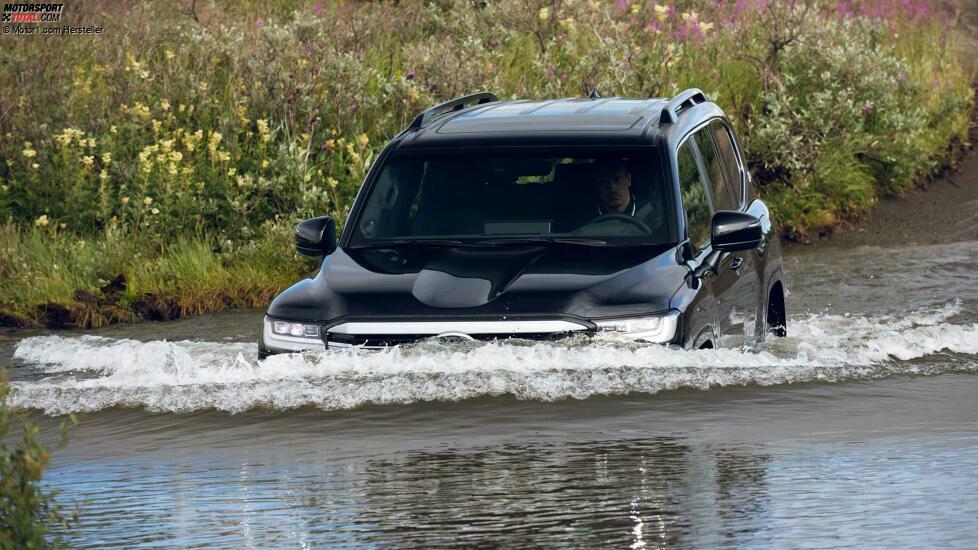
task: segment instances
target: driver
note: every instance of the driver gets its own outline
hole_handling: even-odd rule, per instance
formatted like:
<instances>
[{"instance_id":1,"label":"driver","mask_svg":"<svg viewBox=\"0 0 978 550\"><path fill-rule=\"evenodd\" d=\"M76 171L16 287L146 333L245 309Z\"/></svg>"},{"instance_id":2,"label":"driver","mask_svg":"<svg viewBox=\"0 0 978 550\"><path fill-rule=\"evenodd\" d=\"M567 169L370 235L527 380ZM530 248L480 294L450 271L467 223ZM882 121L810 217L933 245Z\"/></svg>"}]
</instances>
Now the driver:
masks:
<instances>
[{"instance_id":1,"label":"driver","mask_svg":"<svg viewBox=\"0 0 978 550\"><path fill-rule=\"evenodd\" d=\"M645 204L637 200L631 191L631 184L632 176L625 162L620 160L597 160L591 165L590 172L592 184L592 188L598 199L597 212L598 216L613 214L619 214L633 217L646 211Z\"/></svg>"}]
</instances>

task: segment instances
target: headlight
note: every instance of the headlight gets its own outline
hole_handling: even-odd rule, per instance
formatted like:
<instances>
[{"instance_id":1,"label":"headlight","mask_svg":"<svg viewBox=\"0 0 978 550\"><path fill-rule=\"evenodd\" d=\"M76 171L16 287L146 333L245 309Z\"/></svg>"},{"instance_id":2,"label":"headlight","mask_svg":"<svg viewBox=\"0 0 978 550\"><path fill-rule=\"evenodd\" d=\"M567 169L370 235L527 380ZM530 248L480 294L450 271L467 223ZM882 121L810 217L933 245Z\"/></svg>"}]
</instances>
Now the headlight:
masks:
<instances>
[{"instance_id":1,"label":"headlight","mask_svg":"<svg viewBox=\"0 0 978 550\"><path fill-rule=\"evenodd\" d=\"M272 325L274 334L299 337L319 338L319 327L315 325L288 322L282 321L274 321Z\"/></svg>"},{"instance_id":2,"label":"headlight","mask_svg":"<svg viewBox=\"0 0 978 550\"><path fill-rule=\"evenodd\" d=\"M319 333L320 329L319 325L275 320L264 317L263 340L264 344L269 350L290 352L311 350L320 351L325 349L325 345Z\"/></svg>"},{"instance_id":3,"label":"headlight","mask_svg":"<svg viewBox=\"0 0 978 550\"><path fill-rule=\"evenodd\" d=\"M660 315L639 317L593 320L599 331L612 331L617 332L630 339L639 340L655 343L670 343L674 338L677 331L679 315L679 311L671 311Z\"/></svg>"}]
</instances>

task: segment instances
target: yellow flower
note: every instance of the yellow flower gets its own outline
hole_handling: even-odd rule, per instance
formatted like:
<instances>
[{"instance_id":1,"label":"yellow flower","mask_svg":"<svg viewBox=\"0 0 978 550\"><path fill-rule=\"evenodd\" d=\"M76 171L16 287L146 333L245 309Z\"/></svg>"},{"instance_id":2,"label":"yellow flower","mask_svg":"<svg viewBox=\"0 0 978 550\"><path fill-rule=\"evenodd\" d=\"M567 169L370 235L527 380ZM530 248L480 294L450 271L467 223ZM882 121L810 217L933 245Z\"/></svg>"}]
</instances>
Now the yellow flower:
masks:
<instances>
[{"instance_id":1,"label":"yellow flower","mask_svg":"<svg viewBox=\"0 0 978 550\"><path fill-rule=\"evenodd\" d=\"M705 22L700 24L700 29L703 34L705 34L714 28L714 23L710 22Z\"/></svg>"},{"instance_id":2,"label":"yellow flower","mask_svg":"<svg viewBox=\"0 0 978 550\"><path fill-rule=\"evenodd\" d=\"M548 7L539 8L538 17L540 21L545 22L550 18L550 12Z\"/></svg>"},{"instance_id":3,"label":"yellow flower","mask_svg":"<svg viewBox=\"0 0 978 550\"><path fill-rule=\"evenodd\" d=\"M261 167L263 168L267 168L269 166L269 162L267 159L263 159L261 163Z\"/></svg>"},{"instance_id":4,"label":"yellow flower","mask_svg":"<svg viewBox=\"0 0 978 550\"><path fill-rule=\"evenodd\" d=\"M67 228L67 224L63 222L59 224L60 229L62 229L63 230Z\"/></svg>"},{"instance_id":5,"label":"yellow flower","mask_svg":"<svg viewBox=\"0 0 978 550\"><path fill-rule=\"evenodd\" d=\"M165 57L167 60L171 60L175 57L175 53L168 49L167 48L164 52Z\"/></svg>"},{"instance_id":6,"label":"yellow flower","mask_svg":"<svg viewBox=\"0 0 978 550\"><path fill-rule=\"evenodd\" d=\"M159 209L154 207L154 208L151 209L151 213L154 215L155 215L159 214L160 210Z\"/></svg>"},{"instance_id":7,"label":"yellow flower","mask_svg":"<svg viewBox=\"0 0 978 550\"><path fill-rule=\"evenodd\" d=\"M630 13L634 15L634 14L638 14L641 8L641 6L637 1L630 6Z\"/></svg>"},{"instance_id":8,"label":"yellow flower","mask_svg":"<svg viewBox=\"0 0 978 550\"><path fill-rule=\"evenodd\" d=\"M81 162L86 166L84 167L89 168L93 165L94 161L94 156L82 156L81 158Z\"/></svg>"},{"instance_id":9,"label":"yellow flower","mask_svg":"<svg viewBox=\"0 0 978 550\"><path fill-rule=\"evenodd\" d=\"M107 165L111 163L111 152L106 152L101 155L101 159L103 163L103 164Z\"/></svg>"},{"instance_id":10,"label":"yellow flower","mask_svg":"<svg viewBox=\"0 0 978 550\"><path fill-rule=\"evenodd\" d=\"M130 199L128 198L130 197L122 197L121 200L122 205L127 205Z\"/></svg>"},{"instance_id":11,"label":"yellow flower","mask_svg":"<svg viewBox=\"0 0 978 550\"><path fill-rule=\"evenodd\" d=\"M144 205L148 206L148 205L152 204L153 200L151 197L147 196L148 197L145 197L143 201Z\"/></svg>"},{"instance_id":12,"label":"yellow flower","mask_svg":"<svg viewBox=\"0 0 978 550\"><path fill-rule=\"evenodd\" d=\"M208 142L208 149L213 153L215 153L223 137L221 133L217 132L212 132L209 137Z\"/></svg>"},{"instance_id":13,"label":"yellow flower","mask_svg":"<svg viewBox=\"0 0 978 550\"><path fill-rule=\"evenodd\" d=\"M228 170L227 175L232 177L235 176L236 172L236 168L232 167Z\"/></svg>"},{"instance_id":14,"label":"yellow flower","mask_svg":"<svg viewBox=\"0 0 978 550\"><path fill-rule=\"evenodd\" d=\"M131 109L134 115L144 120L149 120L151 113L148 107L142 103L137 101Z\"/></svg>"},{"instance_id":15,"label":"yellow flower","mask_svg":"<svg viewBox=\"0 0 978 550\"><path fill-rule=\"evenodd\" d=\"M107 171L104 169L100 171L99 177L102 182L106 181L109 179L109 175Z\"/></svg>"},{"instance_id":16,"label":"yellow flower","mask_svg":"<svg viewBox=\"0 0 978 550\"><path fill-rule=\"evenodd\" d=\"M267 120L263 119L259 119L255 122L258 128L258 132L261 140L266 143L271 139L271 136Z\"/></svg>"},{"instance_id":17,"label":"yellow flower","mask_svg":"<svg viewBox=\"0 0 978 550\"><path fill-rule=\"evenodd\" d=\"M170 108L170 102L165 98L160 101L160 106L164 111L168 111Z\"/></svg>"},{"instance_id":18,"label":"yellow flower","mask_svg":"<svg viewBox=\"0 0 978 550\"><path fill-rule=\"evenodd\" d=\"M230 152L221 151L217 153L217 157L220 162L228 162L230 159Z\"/></svg>"},{"instance_id":19,"label":"yellow flower","mask_svg":"<svg viewBox=\"0 0 978 550\"><path fill-rule=\"evenodd\" d=\"M117 134L117 126L115 125L111 125L110 128L110 133L115 134Z\"/></svg>"},{"instance_id":20,"label":"yellow flower","mask_svg":"<svg viewBox=\"0 0 978 550\"><path fill-rule=\"evenodd\" d=\"M22 152L23 156L28 159L36 157L37 151L31 148L30 142L26 142L25 148Z\"/></svg>"},{"instance_id":21,"label":"yellow flower","mask_svg":"<svg viewBox=\"0 0 978 550\"><path fill-rule=\"evenodd\" d=\"M49 225L49 222L48 217L46 214L41 216L35 220L35 226L41 227L45 227Z\"/></svg>"},{"instance_id":22,"label":"yellow flower","mask_svg":"<svg viewBox=\"0 0 978 550\"><path fill-rule=\"evenodd\" d=\"M151 125L152 123L152 128L154 133L159 133L160 130L162 125L162 122L158 120L154 119L153 119Z\"/></svg>"},{"instance_id":23,"label":"yellow flower","mask_svg":"<svg viewBox=\"0 0 978 550\"><path fill-rule=\"evenodd\" d=\"M364 134L360 134L357 138L357 141L361 148L367 146L369 142L369 138L368 138L367 134L363 133Z\"/></svg>"},{"instance_id":24,"label":"yellow flower","mask_svg":"<svg viewBox=\"0 0 978 550\"><path fill-rule=\"evenodd\" d=\"M184 104L180 103L178 106L178 112L182 113L185 111L186 107Z\"/></svg>"},{"instance_id":25,"label":"yellow flower","mask_svg":"<svg viewBox=\"0 0 978 550\"><path fill-rule=\"evenodd\" d=\"M175 162L179 162L182 160L183 156L179 151L172 151L170 154L170 159Z\"/></svg>"},{"instance_id":26,"label":"yellow flower","mask_svg":"<svg viewBox=\"0 0 978 550\"><path fill-rule=\"evenodd\" d=\"M32 163L31 166L31 168L36 170L37 169L39 168L39 164L37 163Z\"/></svg>"}]
</instances>

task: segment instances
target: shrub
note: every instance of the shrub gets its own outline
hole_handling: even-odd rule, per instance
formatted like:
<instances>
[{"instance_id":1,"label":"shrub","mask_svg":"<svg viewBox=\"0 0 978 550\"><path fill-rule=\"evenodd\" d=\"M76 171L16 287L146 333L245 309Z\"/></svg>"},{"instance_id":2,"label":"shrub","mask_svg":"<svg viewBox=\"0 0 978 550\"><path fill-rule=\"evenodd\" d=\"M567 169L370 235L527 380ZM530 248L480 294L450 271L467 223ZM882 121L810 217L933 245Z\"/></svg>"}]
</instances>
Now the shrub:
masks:
<instances>
[{"instance_id":1,"label":"shrub","mask_svg":"<svg viewBox=\"0 0 978 550\"><path fill-rule=\"evenodd\" d=\"M11 409L5 402L9 389L6 371L0 370L0 548L20 549L56 547L63 546L60 537L51 535L51 528L57 525L63 529L68 527L68 519L54 502L55 493L43 491L39 484L50 459L50 450L38 440L38 426L30 422L24 412ZM20 439L15 445L9 442L12 430L19 430ZM66 439L67 423L62 425L62 444Z\"/></svg>"}]
</instances>

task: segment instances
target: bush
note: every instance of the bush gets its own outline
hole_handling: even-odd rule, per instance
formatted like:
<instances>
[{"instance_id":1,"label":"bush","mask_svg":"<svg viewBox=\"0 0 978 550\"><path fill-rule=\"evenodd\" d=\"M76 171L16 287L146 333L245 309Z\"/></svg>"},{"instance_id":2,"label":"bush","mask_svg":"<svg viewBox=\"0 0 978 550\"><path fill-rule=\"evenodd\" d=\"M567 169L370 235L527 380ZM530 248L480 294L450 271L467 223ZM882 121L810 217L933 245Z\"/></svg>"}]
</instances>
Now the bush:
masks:
<instances>
[{"instance_id":1,"label":"bush","mask_svg":"<svg viewBox=\"0 0 978 550\"><path fill-rule=\"evenodd\" d=\"M11 409L5 402L9 389L6 372L0 369L0 549L15 549L44 548L51 546L59 547L64 545L58 536L51 537L51 526L68 527L68 521L54 501L54 493L43 491L39 486L44 470L50 461L50 450L38 441L38 427L29 421L23 412ZM20 430L20 441L11 445L8 439L14 429ZM62 424L62 444L65 440L67 424Z\"/></svg>"}]
</instances>

